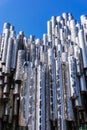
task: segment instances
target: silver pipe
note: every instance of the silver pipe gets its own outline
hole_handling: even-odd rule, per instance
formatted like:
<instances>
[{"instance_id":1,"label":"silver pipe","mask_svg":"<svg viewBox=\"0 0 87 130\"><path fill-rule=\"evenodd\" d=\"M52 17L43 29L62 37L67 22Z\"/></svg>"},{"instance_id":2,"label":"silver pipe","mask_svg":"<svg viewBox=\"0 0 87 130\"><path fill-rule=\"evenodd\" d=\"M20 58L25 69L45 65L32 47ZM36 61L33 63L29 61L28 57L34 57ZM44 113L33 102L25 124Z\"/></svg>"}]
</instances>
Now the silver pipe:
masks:
<instances>
[{"instance_id":1,"label":"silver pipe","mask_svg":"<svg viewBox=\"0 0 87 130\"><path fill-rule=\"evenodd\" d=\"M48 39L47 34L43 34L43 45L48 45Z\"/></svg>"},{"instance_id":2,"label":"silver pipe","mask_svg":"<svg viewBox=\"0 0 87 130\"><path fill-rule=\"evenodd\" d=\"M36 98L36 129L41 130L45 130L45 84L44 83L46 82L44 81L45 79L44 75L45 77L44 72L44 68L43 68L39 65L37 68L37 94L38 96ZM41 115L40 113L41 111Z\"/></svg>"},{"instance_id":3,"label":"silver pipe","mask_svg":"<svg viewBox=\"0 0 87 130\"><path fill-rule=\"evenodd\" d=\"M82 65L81 61L82 57L81 56L81 52L80 48L76 45L74 47L74 55L76 59L76 63L77 75L80 76L81 76L82 72L83 68L82 70Z\"/></svg>"},{"instance_id":4,"label":"silver pipe","mask_svg":"<svg viewBox=\"0 0 87 130\"><path fill-rule=\"evenodd\" d=\"M21 75L22 71L21 70L23 66L23 64L25 60L25 50L19 50L18 52L17 65L16 71L15 80L16 82L20 82L22 79L22 73Z\"/></svg>"},{"instance_id":5,"label":"silver pipe","mask_svg":"<svg viewBox=\"0 0 87 130\"><path fill-rule=\"evenodd\" d=\"M20 94L20 101L19 116L19 124L20 126L24 126L28 125L29 113L29 100L30 92L29 94L30 80L30 76L27 75L30 75L30 64L28 61L27 63L25 62L23 66L23 70L22 75L23 80L21 85Z\"/></svg>"},{"instance_id":6,"label":"silver pipe","mask_svg":"<svg viewBox=\"0 0 87 130\"><path fill-rule=\"evenodd\" d=\"M14 99L14 107L13 112L13 116L17 116L18 114L18 103L19 97L15 96Z\"/></svg>"},{"instance_id":7,"label":"silver pipe","mask_svg":"<svg viewBox=\"0 0 87 130\"><path fill-rule=\"evenodd\" d=\"M13 47L12 54L11 67L11 71L15 69L16 68L17 60L18 48L18 46L19 44L17 39L13 39Z\"/></svg>"},{"instance_id":8,"label":"silver pipe","mask_svg":"<svg viewBox=\"0 0 87 130\"><path fill-rule=\"evenodd\" d=\"M71 98L76 98L78 96L77 91L77 86L76 73L76 60L73 56L69 56L68 58L69 66L69 72L70 80L69 78L70 82L70 92Z\"/></svg>"},{"instance_id":9,"label":"silver pipe","mask_svg":"<svg viewBox=\"0 0 87 130\"><path fill-rule=\"evenodd\" d=\"M20 85L15 83L14 88L13 94L15 95L19 95L19 89Z\"/></svg>"},{"instance_id":10,"label":"silver pipe","mask_svg":"<svg viewBox=\"0 0 87 130\"><path fill-rule=\"evenodd\" d=\"M76 34L76 24L74 19L70 21L70 25L71 35L71 41L75 42Z\"/></svg>"},{"instance_id":11,"label":"silver pipe","mask_svg":"<svg viewBox=\"0 0 87 130\"><path fill-rule=\"evenodd\" d=\"M49 21L47 23L47 30L48 38L48 42L51 42L52 40L52 23L53 22Z\"/></svg>"},{"instance_id":12,"label":"silver pipe","mask_svg":"<svg viewBox=\"0 0 87 130\"><path fill-rule=\"evenodd\" d=\"M8 43L7 54L6 63L5 74L10 74L11 68L11 64L12 54L11 56L12 52L12 48L13 44L12 46L13 42L12 38L9 38Z\"/></svg>"},{"instance_id":13,"label":"silver pipe","mask_svg":"<svg viewBox=\"0 0 87 130\"><path fill-rule=\"evenodd\" d=\"M55 35L55 29L56 21L56 17L52 16L51 18L52 26L52 35Z\"/></svg>"},{"instance_id":14,"label":"silver pipe","mask_svg":"<svg viewBox=\"0 0 87 130\"><path fill-rule=\"evenodd\" d=\"M35 44L31 43L30 46L30 61L34 62L36 56L35 51Z\"/></svg>"},{"instance_id":15,"label":"silver pipe","mask_svg":"<svg viewBox=\"0 0 87 130\"><path fill-rule=\"evenodd\" d=\"M13 91L14 90L10 89L9 98L10 99L9 102L9 113L8 122L11 123L12 123L13 119L12 121L13 117Z\"/></svg>"},{"instance_id":16,"label":"silver pipe","mask_svg":"<svg viewBox=\"0 0 87 130\"><path fill-rule=\"evenodd\" d=\"M87 92L86 82L84 74L82 74L80 78L80 83L81 91L82 93Z\"/></svg>"},{"instance_id":17,"label":"silver pipe","mask_svg":"<svg viewBox=\"0 0 87 130\"><path fill-rule=\"evenodd\" d=\"M58 115L57 119L58 121L57 122L57 126L59 130L66 130L66 125L64 115L65 112L64 111L63 95L63 86L62 77L62 73L61 62L59 57L57 57L56 62L56 77L57 91L57 117Z\"/></svg>"},{"instance_id":18,"label":"silver pipe","mask_svg":"<svg viewBox=\"0 0 87 130\"><path fill-rule=\"evenodd\" d=\"M8 84L9 82L9 77L8 76L4 76L4 84Z\"/></svg>"},{"instance_id":19,"label":"silver pipe","mask_svg":"<svg viewBox=\"0 0 87 130\"><path fill-rule=\"evenodd\" d=\"M69 74L69 70L68 57L68 53L64 52L63 54L62 52L62 73L63 87L63 97L64 107L65 105L64 109L65 113L64 114L66 120L69 121L74 121L74 115L72 106L72 102L70 96L70 92L69 94L70 90L70 81L68 80Z\"/></svg>"},{"instance_id":20,"label":"silver pipe","mask_svg":"<svg viewBox=\"0 0 87 130\"><path fill-rule=\"evenodd\" d=\"M50 112L49 114L50 108L50 98L49 89L50 91L49 84L49 73L48 66L46 66L45 71L45 86L46 92L45 90L46 94L46 102L45 100L46 108L46 130L50 130L51 129L50 124L50 119L49 121L50 117Z\"/></svg>"},{"instance_id":21,"label":"silver pipe","mask_svg":"<svg viewBox=\"0 0 87 130\"><path fill-rule=\"evenodd\" d=\"M8 84L5 84L3 90L3 94L9 94L10 88Z\"/></svg>"},{"instance_id":22,"label":"silver pipe","mask_svg":"<svg viewBox=\"0 0 87 130\"><path fill-rule=\"evenodd\" d=\"M6 59L7 51L8 43L9 31L8 29L5 29L5 35L3 48L2 59L2 64L5 64L6 63Z\"/></svg>"},{"instance_id":23,"label":"silver pipe","mask_svg":"<svg viewBox=\"0 0 87 130\"><path fill-rule=\"evenodd\" d=\"M64 13L66 12L62 13L62 17L65 18L63 19L67 21L68 19L68 13Z\"/></svg>"},{"instance_id":24,"label":"silver pipe","mask_svg":"<svg viewBox=\"0 0 87 130\"><path fill-rule=\"evenodd\" d=\"M78 33L79 39L79 43L82 50L83 63L83 66L85 70L87 67L87 57L86 46L84 38L84 31L80 29Z\"/></svg>"},{"instance_id":25,"label":"silver pipe","mask_svg":"<svg viewBox=\"0 0 87 130\"><path fill-rule=\"evenodd\" d=\"M7 102L5 105L4 112L4 116L8 116L9 114L9 107Z\"/></svg>"}]
</instances>

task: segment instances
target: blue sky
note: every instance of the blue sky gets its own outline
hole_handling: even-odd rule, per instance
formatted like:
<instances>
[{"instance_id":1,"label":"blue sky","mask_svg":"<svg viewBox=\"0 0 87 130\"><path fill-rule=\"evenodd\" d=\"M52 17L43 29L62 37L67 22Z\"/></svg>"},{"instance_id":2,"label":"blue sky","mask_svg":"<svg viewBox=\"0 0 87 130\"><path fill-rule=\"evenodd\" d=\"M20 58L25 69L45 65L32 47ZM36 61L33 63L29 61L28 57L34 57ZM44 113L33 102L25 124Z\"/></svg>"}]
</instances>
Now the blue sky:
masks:
<instances>
[{"instance_id":1,"label":"blue sky","mask_svg":"<svg viewBox=\"0 0 87 130\"><path fill-rule=\"evenodd\" d=\"M15 29L17 33L21 30L23 30L24 31L26 36L29 37L30 34L34 34L36 37L40 37L41 38L43 34L47 32L46 28L47 24L47 19L48 21L51 17L52 16L58 16L62 14L64 12L72 12L73 16L79 21L80 21L80 15L85 14L87 14L87 0L0 0L0 33L2 32L3 24L4 22L8 22L15 26Z\"/></svg>"}]
</instances>

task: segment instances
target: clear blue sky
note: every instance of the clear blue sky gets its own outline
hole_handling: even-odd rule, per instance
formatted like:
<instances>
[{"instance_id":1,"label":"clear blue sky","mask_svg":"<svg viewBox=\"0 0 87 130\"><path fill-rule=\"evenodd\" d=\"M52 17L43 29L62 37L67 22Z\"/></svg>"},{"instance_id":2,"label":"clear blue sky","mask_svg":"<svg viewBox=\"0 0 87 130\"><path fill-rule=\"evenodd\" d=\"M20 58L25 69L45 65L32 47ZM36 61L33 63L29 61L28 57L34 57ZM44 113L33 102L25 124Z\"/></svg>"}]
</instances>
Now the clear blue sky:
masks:
<instances>
[{"instance_id":1,"label":"clear blue sky","mask_svg":"<svg viewBox=\"0 0 87 130\"><path fill-rule=\"evenodd\" d=\"M40 37L41 38L43 33L46 33L47 19L48 21L51 17L52 16L56 16L60 15L64 12L72 12L74 17L79 21L80 21L80 18L79 18L81 14L87 14L87 0L0 0L0 34L2 31L3 23L6 22L8 22L15 26L15 31L16 29L17 33L21 30L23 30L24 31L26 36L28 37L30 34L34 34L36 37Z\"/></svg>"}]
</instances>

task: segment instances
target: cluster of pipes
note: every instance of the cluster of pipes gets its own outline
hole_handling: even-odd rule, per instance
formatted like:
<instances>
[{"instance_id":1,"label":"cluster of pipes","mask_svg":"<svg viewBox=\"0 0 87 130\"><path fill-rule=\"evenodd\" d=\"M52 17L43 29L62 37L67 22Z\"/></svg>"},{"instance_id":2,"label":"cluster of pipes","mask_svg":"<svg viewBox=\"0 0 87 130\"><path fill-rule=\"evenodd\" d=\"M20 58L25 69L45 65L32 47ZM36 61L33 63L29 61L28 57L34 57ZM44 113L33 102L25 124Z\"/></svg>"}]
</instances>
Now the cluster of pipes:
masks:
<instances>
[{"instance_id":1,"label":"cluster of pipes","mask_svg":"<svg viewBox=\"0 0 87 130\"><path fill-rule=\"evenodd\" d=\"M20 31L18 35L16 35L15 31L13 26L8 23L4 23L3 32L0 36L0 130L79 130L82 124L87 124L87 15L81 15L81 23L78 23L73 17L71 13L64 13L60 16L54 17L53 15L47 23L47 34L44 34L42 39L37 39L32 35L28 38L24 37L24 32Z\"/></svg>"}]
</instances>

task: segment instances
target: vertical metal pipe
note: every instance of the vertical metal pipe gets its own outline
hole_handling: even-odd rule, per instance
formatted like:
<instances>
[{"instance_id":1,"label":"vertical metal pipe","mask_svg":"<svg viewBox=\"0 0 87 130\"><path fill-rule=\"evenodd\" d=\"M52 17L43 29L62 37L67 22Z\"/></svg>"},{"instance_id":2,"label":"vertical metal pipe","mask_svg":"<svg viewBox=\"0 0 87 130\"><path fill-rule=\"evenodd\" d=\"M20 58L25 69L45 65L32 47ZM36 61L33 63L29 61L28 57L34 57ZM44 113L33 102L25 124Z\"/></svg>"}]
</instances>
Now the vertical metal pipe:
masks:
<instances>
[{"instance_id":1,"label":"vertical metal pipe","mask_svg":"<svg viewBox=\"0 0 87 130\"><path fill-rule=\"evenodd\" d=\"M13 39L13 48L12 53L11 66L11 71L15 70L16 68L17 60L18 48L18 40L17 39Z\"/></svg>"},{"instance_id":2,"label":"vertical metal pipe","mask_svg":"<svg viewBox=\"0 0 87 130\"><path fill-rule=\"evenodd\" d=\"M25 60L25 50L19 50L18 53L17 64L16 73L15 80L16 82L20 82L22 79L22 70L21 70L23 66L23 64Z\"/></svg>"},{"instance_id":3,"label":"vertical metal pipe","mask_svg":"<svg viewBox=\"0 0 87 130\"><path fill-rule=\"evenodd\" d=\"M79 43L82 50L83 63L83 66L85 70L87 67L87 57L86 46L84 38L84 30L80 29L78 33L79 39Z\"/></svg>"},{"instance_id":4,"label":"vertical metal pipe","mask_svg":"<svg viewBox=\"0 0 87 130\"><path fill-rule=\"evenodd\" d=\"M44 82L45 78L45 76L44 78L45 74L43 69L45 68L43 68L39 65L37 68L37 95L38 95L36 99L36 129L41 130L45 130L45 83L44 85L45 81Z\"/></svg>"},{"instance_id":5,"label":"vertical metal pipe","mask_svg":"<svg viewBox=\"0 0 87 130\"><path fill-rule=\"evenodd\" d=\"M70 90L71 98L76 98L78 96L77 91L77 87L76 74L76 61L74 57L73 56L69 56L71 57L68 57L69 66L69 70L70 82Z\"/></svg>"},{"instance_id":6,"label":"vertical metal pipe","mask_svg":"<svg viewBox=\"0 0 87 130\"><path fill-rule=\"evenodd\" d=\"M49 21L47 23L47 30L48 38L48 42L51 42L52 40L52 23L53 22Z\"/></svg>"},{"instance_id":7,"label":"vertical metal pipe","mask_svg":"<svg viewBox=\"0 0 87 130\"><path fill-rule=\"evenodd\" d=\"M66 130L66 124L64 116L64 108L63 95L63 88L62 75L62 67L61 69L62 66L61 61L58 53L58 56L56 60L56 77L57 91L57 117L58 115L57 120L57 126L59 130Z\"/></svg>"},{"instance_id":8,"label":"vertical metal pipe","mask_svg":"<svg viewBox=\"0 0 87 130\"><path fill-rule=\"evenodd\" d=\"M73 18L70 22L71 35L71 41L75 42L76 34L76 23L74 19Z\"/></svg>"},{"instance_id":9,"label":"vertical metal pipe","mask_svg":"<svg viewBox=\"0 0 87 130\"><path fill-rule=\"evenodd\" d=\"M28 61L27 63L25 62L26 63L22 66L24 67L23 70L25 72L22 72L22 78L23 78L20 91L20 103L19 118L19 126L24 126L28 125L29 113L29 99L30 93L29 95L30 91L29 93L30 81L30 64Z\"/></svg>"},{"instance_id":10,"label":"vertical metal pipe","mask_svg":"<svg viewBox=\"0 0 87 130\"><path fill-rule=\"evenodd\" d=\"M50 111L49 113L50 109L50 97L49 90L50 92L49 83L49 73L48 66L46 64L45 73L45 86L46 92L45 90L46 94L45 102L46 106L46 130L50 130L51 129L50 124Z\"/></svg>"},{"instance_id":11,"label":"vertical metal pipe","mask_svg":"<svg viewBox=\"0 0 87 130\"><path fill-rule=\"evenodd\" d=\"M8 43L7 54L6 63L5 74L10 74L11 68L11 63L12 55L12 51L13 47L12 49L13 43L13 42L12 38L9 38Z\"/></svg>"},{"instance_id":12,"label":"vertical metal pipe","mask_svg":"<svg viewBox=\"0 0 87 130\"><path fill-rule=\"evenodd\" d=\"M81 91L82 93L87 92L86 82L84 74L82 74L80 78L80 83Z\"/></svg>"},{"instance_id":13,"label":"vertical metal pipe","mask_svg":"<svg viewBox=\"0 0 87 130\"><path fill-rule=\"evenodd\" d=\"M3 49L2 58L2 64L5 64L6 62L6 58L7 52L8 42L9 30L7 29L5 29L6 33L5 31L5 36Z\"/></svg>"}]
</instances>

